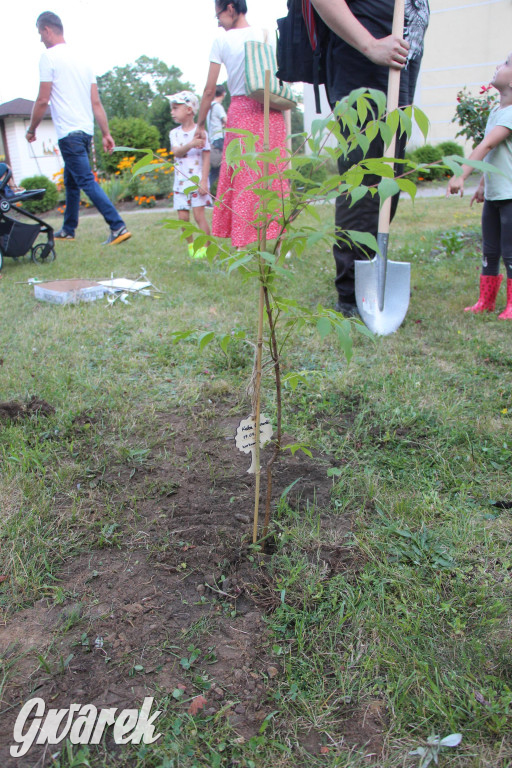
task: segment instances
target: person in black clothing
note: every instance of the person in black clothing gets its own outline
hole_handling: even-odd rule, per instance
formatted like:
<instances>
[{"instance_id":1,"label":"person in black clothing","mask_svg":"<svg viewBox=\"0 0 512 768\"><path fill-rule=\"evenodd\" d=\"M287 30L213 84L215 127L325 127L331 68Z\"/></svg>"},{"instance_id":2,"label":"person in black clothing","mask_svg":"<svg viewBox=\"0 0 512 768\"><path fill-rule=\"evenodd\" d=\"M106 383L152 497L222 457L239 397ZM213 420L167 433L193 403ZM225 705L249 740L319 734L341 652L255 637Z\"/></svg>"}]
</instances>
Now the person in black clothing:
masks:
<instances>
[{"instance_id":1,"label":"person in black clothing","mask_svg":"<svg viewBox=\"0 0 512 768\"><path fill-rule=\"evenodd\" d=\"M394 6L393 0L312 0L314 7L333 33L330 37L327 54L327 77L326 90L331 106L357 88L365 87L387 92L389 68L401 69L399 107L412 104L423 51L423 41L429 18L429 0L405 0L405 21L403 38L391 35ZM347 316L357 315L354 282L354 261L368 258L358 245L344 242L340 239L333 248L336 271L335 283L338 294L336 310ZM336 231L350 230L365 231L377 236L379 205L379 197L368 194L352 206L347 196L339 196L336 202L335 223ZM338 161L339 173L343 173L364 157L358 148ZM382 157L385 147L380 135L371 144L366 157ZM398 137L395 157L403 158L405 151L405 137ZM370 185L378 183L379 177L366 174L363 184ZM398 195L393 198L391 216L393 218L398 202Z\"/></svg>"}]
</instances>

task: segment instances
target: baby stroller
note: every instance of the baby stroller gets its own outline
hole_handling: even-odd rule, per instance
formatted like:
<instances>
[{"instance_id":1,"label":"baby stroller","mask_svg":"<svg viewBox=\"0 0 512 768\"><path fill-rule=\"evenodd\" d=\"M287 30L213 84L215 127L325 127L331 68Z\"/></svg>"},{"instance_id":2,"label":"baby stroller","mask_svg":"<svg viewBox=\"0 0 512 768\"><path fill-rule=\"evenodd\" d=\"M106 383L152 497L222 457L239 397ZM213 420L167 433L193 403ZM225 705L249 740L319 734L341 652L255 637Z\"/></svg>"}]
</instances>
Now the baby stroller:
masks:
<instances>
[{"instance_id":1,"label":"baby stroller","mask_svg":"<svg viewBox=\"0 0 512 768\"><path fill-rule=\"evenodd\" d=\"M30 251L32 260L37 263L47 263L55 260L54 239L54 232L53 228L35 215L16 205L24 201L41 199L45 193L45 189L28 190L19 192L15 192L9 187L8 183L12 175L10 168L3 161L0 165L0 271L2 268L4 255L15 258L26 255ZM44 234L48 237L46 242L35 243L40 234ZM27 223L23 221L25 217L37 223ZM10 216L6 215L11 212Z\"/></svg>"}]
</instances>

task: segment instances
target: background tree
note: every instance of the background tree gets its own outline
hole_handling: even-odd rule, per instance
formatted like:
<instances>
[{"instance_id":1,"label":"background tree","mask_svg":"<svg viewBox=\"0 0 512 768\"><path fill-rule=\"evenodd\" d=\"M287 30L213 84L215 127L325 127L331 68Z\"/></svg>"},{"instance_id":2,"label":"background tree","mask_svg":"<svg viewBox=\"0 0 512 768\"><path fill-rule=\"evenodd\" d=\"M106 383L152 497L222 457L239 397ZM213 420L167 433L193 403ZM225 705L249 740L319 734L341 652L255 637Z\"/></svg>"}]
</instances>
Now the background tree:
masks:
<instances>
[{"instance_id":1,"label":"background tree","mask_svg":"<svg viewBox=\"0 0 512 768\"><path fill-rule=\"evenodd\" d=\"M137 59L135 63L120 67L116 67L98 78L98 89L109 119L116 118L141 118L158 129L161 146L169 147L168 136L169 130L176 125L171 118L169 101L164 97L182 90L194 90L188 81L182 81L182 71L174 66L169 66L161 60L143 55Z\"/></svg>"},{"instance_id":2,"label":"background tree","mask_svg":"<svg viewBox=\"0 0 512 768\"><path fill-rule=\"evenodd\" d=\"M291 112L291 131L293 135L302 133L304 130L304 114L302 109L296 106ZM292 150L295 152L304 145L304 139L301 137L295 136L292 140Z\"/></svg>"}]
</instances>

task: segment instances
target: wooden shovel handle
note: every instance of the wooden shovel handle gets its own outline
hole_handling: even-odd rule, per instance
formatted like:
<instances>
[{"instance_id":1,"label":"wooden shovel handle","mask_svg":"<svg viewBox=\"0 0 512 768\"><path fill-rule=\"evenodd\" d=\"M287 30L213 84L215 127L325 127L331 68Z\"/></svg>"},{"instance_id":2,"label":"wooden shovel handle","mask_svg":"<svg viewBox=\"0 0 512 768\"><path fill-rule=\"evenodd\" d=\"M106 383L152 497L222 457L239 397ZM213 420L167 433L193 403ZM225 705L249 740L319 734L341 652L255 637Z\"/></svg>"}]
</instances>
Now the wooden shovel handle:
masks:
<instances>
[{"instance_id":1,"label":"wooden shovel handle","mask_svg":"<svg viewBox=\"0 0 512 768\"><path fill-rule=\"evenodd\" d=\"M400 82L401 70L390 68L388 78L387 103L387 111L388 113L398 108L399 100ZM402 37L404 32L404 24L405 0L395 0L392 30L392 34L398 37ZM384 234L388 234L390 226L391 202L391 197L388 197L381 207L379 215L378 232ZM385 150L385 156L394 157L396 145L396 134L393 134L392 140Z\"/></svg>"}]
</instances>

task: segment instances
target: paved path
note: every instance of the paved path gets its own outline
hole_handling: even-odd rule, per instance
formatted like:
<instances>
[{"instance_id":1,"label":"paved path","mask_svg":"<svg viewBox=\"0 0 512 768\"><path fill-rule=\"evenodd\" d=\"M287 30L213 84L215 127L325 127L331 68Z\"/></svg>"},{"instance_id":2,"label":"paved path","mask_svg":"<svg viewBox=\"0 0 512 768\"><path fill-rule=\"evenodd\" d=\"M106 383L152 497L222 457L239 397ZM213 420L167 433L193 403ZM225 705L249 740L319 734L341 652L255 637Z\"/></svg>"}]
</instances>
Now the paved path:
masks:
<instances>
[{"instance_id":1,"label":"paved path","mask_svg":"<svg viewBox=\"0 0 512 768\"><path fill-rule=\"evenodd\" d=\"M416 197L423 198L427 198L442 197L446 195L447 184L440 186L433 186L426 184L417 187ZM464 197L468 197L470 200L477 187L478 186L468 186L464 188ZM400 196L402 198L409 198L409 194L402 192Z\"/></svg>"},{"instance_id":2,"label":"paved path","mask_svg":"<svg viewBox=\"0 0 512 768\"><path fill-rule=\"evenodd\" d=\"M163 216L171 216L174 212L173 207L157 207L151 208L137 208L122 210L119 211L122 218L134 214L160 214ZM438 198L446 195L446 185L439 185L433 186L426 184L417 187L416 198ZM464 196L470 200L477 187L475 186L465 187ZM81 215L90 216L100 216L99 213L91 211L81 211ZM400 195L401 199L409 199L409 195L403 191Z\"/></svg>"}]
</instances>

